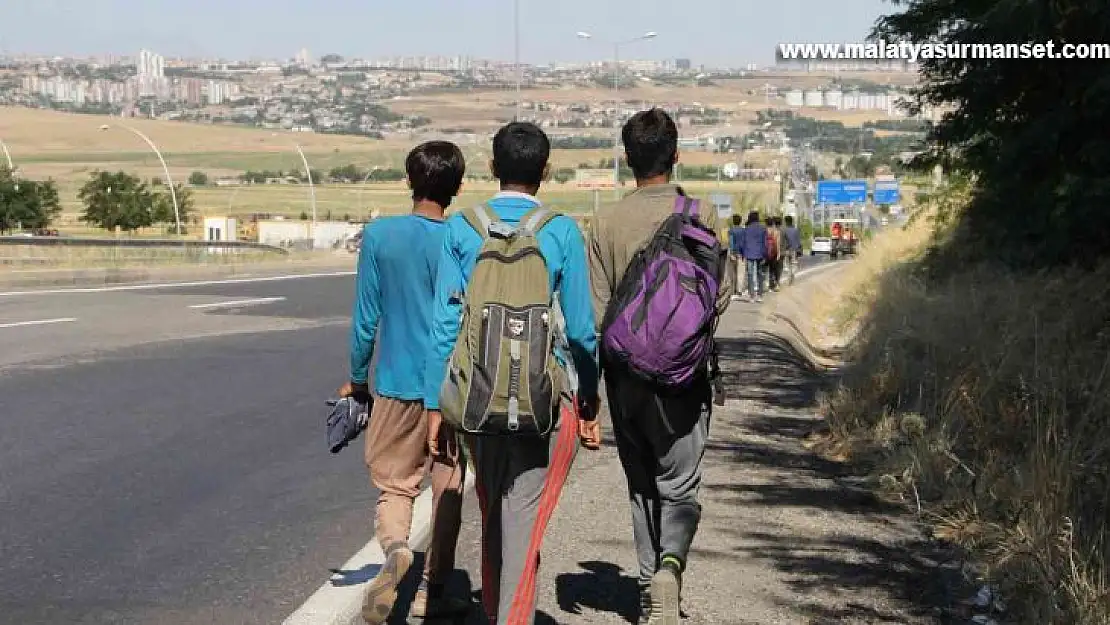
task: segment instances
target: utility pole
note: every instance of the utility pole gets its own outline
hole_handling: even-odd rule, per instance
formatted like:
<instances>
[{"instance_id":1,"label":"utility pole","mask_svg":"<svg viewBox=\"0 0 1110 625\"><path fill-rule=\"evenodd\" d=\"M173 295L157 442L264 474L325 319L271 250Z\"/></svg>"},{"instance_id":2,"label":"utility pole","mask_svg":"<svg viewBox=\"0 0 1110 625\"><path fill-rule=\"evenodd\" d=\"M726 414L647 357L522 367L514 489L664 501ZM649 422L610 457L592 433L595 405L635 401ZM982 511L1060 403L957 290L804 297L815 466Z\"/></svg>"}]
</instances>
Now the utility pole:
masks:
<instances>
[{"instance_id":1,"label":"utility pole","mask_svg":"<svg viewBox=\"0 0 1110 625\"><path fill-rule=\"evenodd\" d=\"M613 164L614 176L614 190L616 197L620 198L620 131L621 127L620 120L620 99L619 95L620 85L620 50L621 46L645 40L653 39L658 36L656 32L650 31L638 37L621 41L611 41L614 50L613 57L614 62L613 75L614 111L614 123L615 127ZM579 31L576 37L586 40L593 40L593 35L587 32Z\"/></svg>"},{"instance_id":2,"label":"utility pole","mask_svg":"<svg viewBox=\"0 0 1110 625\"><path fill-rule=\"evenodd\" d=\"M520 121L522 106L521 100L522 86L522 70L520 58L520 0L514 0L514 67L515 73L516 109L514 121Z\"/></svg>"}]
</instances>

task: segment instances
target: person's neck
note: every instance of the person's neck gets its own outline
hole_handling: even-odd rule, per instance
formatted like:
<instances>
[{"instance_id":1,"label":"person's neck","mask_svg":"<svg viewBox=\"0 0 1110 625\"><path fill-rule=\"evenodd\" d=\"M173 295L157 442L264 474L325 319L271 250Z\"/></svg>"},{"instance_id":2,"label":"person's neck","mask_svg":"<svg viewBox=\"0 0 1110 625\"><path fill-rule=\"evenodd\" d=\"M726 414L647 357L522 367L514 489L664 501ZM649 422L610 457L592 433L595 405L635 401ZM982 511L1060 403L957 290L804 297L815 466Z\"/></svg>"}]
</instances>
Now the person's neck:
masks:
<instances>
[{"instance_id":1,"label":"person's neck","mask_svg":"<svg viewBox=\"0 0 1110 625\"><path fill-rule=\"evenodd\" d=\"M445 211L444 207L433 201L424 199L414 201L412 213L418 215L435 220L443 220Z\"/></svg>"},{"instance_id":2,"label":"person's neck","mask_svg":"<svg viewBox=\"0 0 1110 625\"><path fill-rule=\"evenodd\" d=\"M666 185L671 183L671 179L670 175L665 174L661 175L655 176L636 180L637 189L651 186Z\"/></svg>"},{"instance_id":3,"label":"person's neck","mask_svg":"<svg viewBox=\"0 0 1110 625\"><path fill-rule=\"evenodd\" d=\"M539 186L526 185L520 184L509 184L508 183L500 185L500 190L503 192L507 192L520 193L534 197L536 196L539 190Z\"/></svg>"}]
</instances>

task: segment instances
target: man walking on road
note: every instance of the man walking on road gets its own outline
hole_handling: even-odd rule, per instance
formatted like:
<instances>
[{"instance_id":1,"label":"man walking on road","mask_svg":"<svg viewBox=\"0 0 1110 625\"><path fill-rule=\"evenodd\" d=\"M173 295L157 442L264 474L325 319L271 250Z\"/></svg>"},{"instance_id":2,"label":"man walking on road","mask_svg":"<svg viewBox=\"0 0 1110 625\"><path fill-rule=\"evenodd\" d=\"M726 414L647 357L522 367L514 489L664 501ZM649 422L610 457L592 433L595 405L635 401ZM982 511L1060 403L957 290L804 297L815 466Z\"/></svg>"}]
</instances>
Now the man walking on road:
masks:
<instances>
[{"instance_id":1,"label":"man walking on road","mask_svg":"<svg viewBox=\"0 0 1110 625\"><path fill-rule=\"evenodd\" d=\"M782 227L783 223L782 218L777 215L771 218L771 224L770 231L773 241L774 257L771 263L771 279L773 286L773 290L778 291L781 286L781 280L783 272L784 262L787 255Z\"/></svg>"},{"instance_id":2,"label":"man walking on road","mask_svg":"<svg viewBox=\"0 0 1110 625\"><path fill-rule=\"evenodd\" d=\"M785 261L789 284L793 284L796 276L799 260L802 255L803 250L800 230L794 224L794 216L787 215L785 218L785 226L783 229L783 239L786 252L784 257Z\"/></svg>"},{"instance_id":3,"label":"man walking on road","mask_svg":"<svg viewBox=\"0 0 1110 625\"><path fill-rule=\"evenodd\" d=\"M742 253L742 244L744 233L743 218L739 215L733 215L732 220L732 224L729 230L729 244L730 258L734 264L736 280L736 287L732 296L733 301L741 300L742 284L739 278L742 274L744 265L744 259Z\"/></svg>"},{"instance_id":4,"label":"man walking on road","mask_svg":"<svg viewBox=\"0 0 1110 625\"><path fill-rule=\"evenodd\" d=\"M581 406L560 403L548 434L466 436L466 445L476 469L476 488L482 513L483 542L482 581L483 605L491 623L502 625L534 625L537 578L542 540L580 442L590 450L600 447L600 426L596 419L598 374L595 326L583 238L574 220L547 212L535 196L548 174L550 143L545 133L534 124L514 122L502 128L494 137L491 169L502 190L483 206L454 215L448 220L440 258L433 313L433 345L425 376L425 403L431 410L433 426L444 418L440 392L459 378L460 370L448 369L449 357L454 367L456 343L480 342L479 359L494 362L492 388L477 391L478 382L468 386L468 397L509 395L507 414L497 413L496 419L518 424L515 412L541 403L531 383L550 354L530 350L529 338L539 325L558 322L501 306L482 308L481 337L459 336L461 327L469 331L472 318L463 326L462 315L471 297L480 308L491 291L506 297L537 286L517 279L470 281L492 262L534 270L535 264L525 265L534 248L526 247L510 256L481 251L493 236L510 242L522 234L537 241L552 293L558 293L570 355L579 378ZM488 408L482 411L485 423L494 417ZM478 229L473 220L489 222ZM515 393L529 396L518 400Z\"/></svg>"},{"instance_id":5,"label":"man walking on road","mask_svg":"<svg viewBox=\"0 0 1110 625\"><path fill-rule=\"evenodd\" d=\"M414 202L412 214L373 220L364 230L360 252L350 351L351 381L339 390L340 395L369 398L368 371L376 346L380 352L375 378L375 399L366 434L366 460L374 486L379 490L375 520L377 537L387 560L368 588L363 609L364 619L372 625L385 624L397 598L397 589L415 559L408 543L415 499L419 495L429 459L429 420L423 404L425 359L429 351L432 300L444 230L444 211L460 190L465 168L463 155L456 145L436 140L416 147L406 158L406 171ZM461 515L462 489L465 468L450 430L439 430L439 452L430 459L433 505L432 542L427 550L422 581L409 613L419 617L435 617L466 612L470 602L445 595L446 577L452 573Z\"/></svg>"},{"instance_id":6,"label":"man walking on road","mask_svg":"<svg viewBox=\"0 0 1110 625\"><path fill-rule=\"evenodd\" d=\"M750 301L762 302L763 284L762 268L767 252L767 229L760 223L759 212L751 211L748 216L741 241L741 252L745 262L746 268L747 288Z\"/></svg>"},{"instance_id":7,"label":"man walking on road","mask_svg":"<svg viewBox=\"0 0 1110 625\"><path fill-rule=\"evenodd\" d=\"M673 394L645 381L603 356L602 366L619 456L628 482L641 592L641 622L664 625L678 625L681 579L702 512L698 497L713 394L707 366L702 366L686 388ZM690 209L683 188L671 183L672 170L678 161L678 133L674 121L661 109L653 109L636 114L624 125L622 138L629 164L635 174L637 189L619 202L600 208L590 243L590 272L596 318L609 321L608 307L620 302L618 290L638 251L651 244L662 224L676 212L680 202ZM724 311L734 290L734 273L722 257L723 276L716 294L715 315ZM699 220L712 233L718 228L715 210L698 211ZM661 289L654 297L665 298ZM699 285L687 287L695 292Z\"/></svg>"}]
</instances>

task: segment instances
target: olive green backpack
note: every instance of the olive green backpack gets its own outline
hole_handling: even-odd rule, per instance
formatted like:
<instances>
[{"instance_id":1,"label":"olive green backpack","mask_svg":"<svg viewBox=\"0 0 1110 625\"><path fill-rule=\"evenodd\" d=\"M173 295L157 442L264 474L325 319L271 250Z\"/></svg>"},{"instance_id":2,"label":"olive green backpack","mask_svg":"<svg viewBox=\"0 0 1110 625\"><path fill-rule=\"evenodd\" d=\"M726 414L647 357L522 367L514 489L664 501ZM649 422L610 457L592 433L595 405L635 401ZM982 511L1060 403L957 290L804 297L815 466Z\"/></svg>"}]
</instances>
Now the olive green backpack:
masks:
<instances>
[{"instance_id":1,"label":"olive green backpack","mask_svg":"<svg viewBox=\"0 0 1110 625\"><path fill-rule=\"evenodd\" d=\"M498 220L489 207L481 206L463 211L464 219L484 238L465 292L460 330L440 392L440 407L444 420L462 434L502 436L542 436L551 433L558 421L561 394L569 389L569 379L574 373L563 370L553 350L565 341L553 297L547 263L541 253L536 233L558 215L540 207L523 216L517 228Z\"/></svg>"}]
</instances>

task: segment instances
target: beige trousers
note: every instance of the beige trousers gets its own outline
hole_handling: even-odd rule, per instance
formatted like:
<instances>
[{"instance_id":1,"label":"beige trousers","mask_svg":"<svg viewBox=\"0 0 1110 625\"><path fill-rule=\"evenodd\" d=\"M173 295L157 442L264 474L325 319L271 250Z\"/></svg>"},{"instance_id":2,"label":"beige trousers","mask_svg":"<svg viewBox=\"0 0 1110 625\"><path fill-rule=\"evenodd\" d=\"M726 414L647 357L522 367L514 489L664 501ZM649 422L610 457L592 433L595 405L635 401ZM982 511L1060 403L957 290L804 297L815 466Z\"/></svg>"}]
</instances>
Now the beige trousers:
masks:
<instances>
[{"instance_id":1,"label":"beige trousers","mask_svg":"<svg viewBox=\"0 0 1110 625\"><path fill-rule=\"evenodd\" d=\"M387 553L396 547L408 544L415 498L420 494L424 477L430 473L433 500L432 539L426 554L423 578L429 584L446 583L446 578L454 568L455 551L460 527L465 462L461 456L456 436L446 424L440 429L439 457L431 458L427 448L428 420L422 402L376 397L366 433L365 457L372 483L380 491L376 508L375 530L383 550Z\"/></svg>"}]
</instances>

